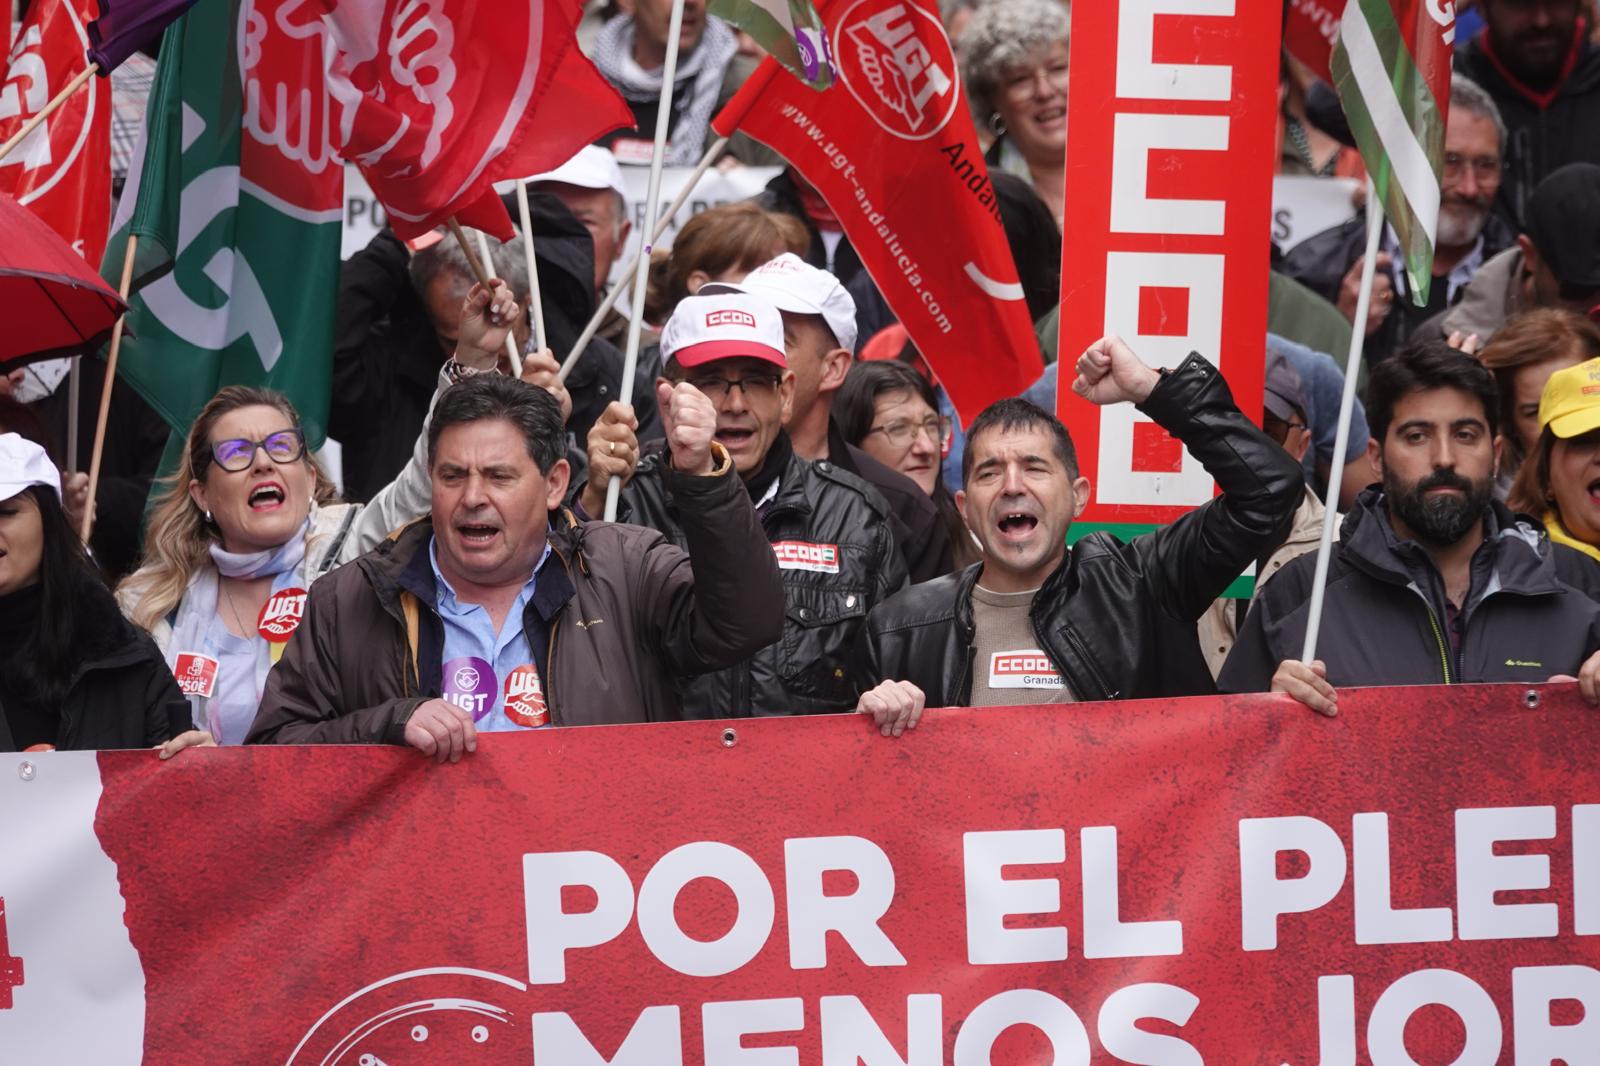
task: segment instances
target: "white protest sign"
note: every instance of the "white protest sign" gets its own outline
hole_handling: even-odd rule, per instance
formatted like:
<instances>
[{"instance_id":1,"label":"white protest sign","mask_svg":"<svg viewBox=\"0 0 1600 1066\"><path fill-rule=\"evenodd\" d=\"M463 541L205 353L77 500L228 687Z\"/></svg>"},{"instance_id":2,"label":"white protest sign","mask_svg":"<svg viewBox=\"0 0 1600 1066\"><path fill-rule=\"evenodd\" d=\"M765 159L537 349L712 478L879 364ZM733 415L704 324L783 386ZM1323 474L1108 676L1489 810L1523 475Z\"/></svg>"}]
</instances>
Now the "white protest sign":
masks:
<instances>
[{"instance_id":1,"label":"white protest sign","mask_svg":"<svg viewBox=\"0 0 1600 1066\"><path fill-rule=\"evenodd\" d=\"M1360 184L1356 179L1281 175L1274 178L1273 191L1272 239L1284 253L1305 239L1341 223L1352 217L1356 210L1351 197Z\"/></svg>"}]
</instances>

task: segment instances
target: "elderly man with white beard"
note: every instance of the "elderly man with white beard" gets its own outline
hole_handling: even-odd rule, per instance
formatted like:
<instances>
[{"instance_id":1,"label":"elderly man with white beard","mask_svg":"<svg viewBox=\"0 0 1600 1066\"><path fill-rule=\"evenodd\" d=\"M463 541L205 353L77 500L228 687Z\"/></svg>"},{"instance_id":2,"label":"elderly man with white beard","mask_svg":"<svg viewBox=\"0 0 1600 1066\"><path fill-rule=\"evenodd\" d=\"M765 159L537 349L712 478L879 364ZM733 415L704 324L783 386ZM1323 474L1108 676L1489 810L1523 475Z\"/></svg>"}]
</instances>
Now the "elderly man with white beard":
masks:
<instances>
[{"instance_id":1,"label":"elderly man with white beard","mask_svg":"<svg viewBox=\"0 0 1600 1066\"><path fill-rule=\"evenodd\" d=\"M1417 307L1408 291L1398 239L1391 225L1385 227L1366 324L1366 357L1376 364L1397 350L1424 322L1453 306L1481 265L1515 243L1515 229L1491 211L1500 187L1506 132L1496 104L1482 88L1461 74L1452 77L1433 274L1427 305ZM1347 221L1297 244L1285 258L1282 271L1333 302L1353 325L1365 251L1366 217L1364 209Z\"/></svg>"}]
</instances>

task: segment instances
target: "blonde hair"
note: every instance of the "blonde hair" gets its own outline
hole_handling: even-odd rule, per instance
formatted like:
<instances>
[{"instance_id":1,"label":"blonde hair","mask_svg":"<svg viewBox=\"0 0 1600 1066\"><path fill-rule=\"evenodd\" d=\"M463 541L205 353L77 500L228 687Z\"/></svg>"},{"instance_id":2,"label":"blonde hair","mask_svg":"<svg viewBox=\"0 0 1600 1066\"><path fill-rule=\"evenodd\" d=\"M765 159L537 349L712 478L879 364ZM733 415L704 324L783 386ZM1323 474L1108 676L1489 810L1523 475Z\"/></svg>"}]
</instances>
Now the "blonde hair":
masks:
<instances>
[{"instance_id":1,"label":"blonde hair","mask_svg":"<svg viewBox=\"0 0 1600 1066\"><path fill-rule=\"evenodd\" d=\"M150 631L181 602L196 571L209 563L209 545L220 540L220 532L205 517L188 493L190 481L205 482L211 464L210 433L222 416L243 407L268 406L284 414L295 428L301 428L300 417L286 396L273 390L243 386L229 386L220 390L202 409L190 428L176 474L164 484L153 505L141 567L117 588L128 618L141 628ZM308 449L302 457L312 471L314 502L323 506L338 499L336 488Z\"/></svg>"}]
</instances>

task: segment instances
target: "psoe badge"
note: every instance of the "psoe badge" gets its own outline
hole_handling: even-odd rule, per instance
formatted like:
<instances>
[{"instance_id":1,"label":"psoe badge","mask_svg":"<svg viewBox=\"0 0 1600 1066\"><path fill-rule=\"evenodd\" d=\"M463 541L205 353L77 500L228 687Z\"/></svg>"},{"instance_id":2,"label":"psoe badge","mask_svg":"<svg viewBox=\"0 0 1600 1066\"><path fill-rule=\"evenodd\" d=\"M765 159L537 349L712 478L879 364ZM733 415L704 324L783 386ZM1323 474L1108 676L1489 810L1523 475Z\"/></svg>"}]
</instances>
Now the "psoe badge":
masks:
<instances>
[{"instance_id":1,"label":"psoe badge","mask_svg":"<svg viewBox=\"0 0 1600 1066\"><path fill-rule=\"evenodd\" d=\"M517 725L529 728L539 728L549 724L549 713L542 689L542 683L535 667L531 665L522 665L512 670L506 677L502 706L507 719Z\"/></svg>"},{"instance_id":2,"label":"psoe badge","mask_svg":"<svg viewBox=\"0 0 1600 1066\"><path fill-rule=\"evenodd\" d=\"M270 643L279 644L285 643L299 625L304 613L307 596L306 590L298 587L287 587L272 594L264 605L258 619L258 631L261 637Z\"/></svg>"},{"instance_id":3,"label":"psoe badge","mask_svg":"<svg viewBox=\"0 0 1600 1066\"><path fill-rule=\"evenodd\" d=\"M210 698L213 694L219 667L217 659L195 652L181 652L174 663L174 676L183 695Z\"/></svg>"}]
</instances>

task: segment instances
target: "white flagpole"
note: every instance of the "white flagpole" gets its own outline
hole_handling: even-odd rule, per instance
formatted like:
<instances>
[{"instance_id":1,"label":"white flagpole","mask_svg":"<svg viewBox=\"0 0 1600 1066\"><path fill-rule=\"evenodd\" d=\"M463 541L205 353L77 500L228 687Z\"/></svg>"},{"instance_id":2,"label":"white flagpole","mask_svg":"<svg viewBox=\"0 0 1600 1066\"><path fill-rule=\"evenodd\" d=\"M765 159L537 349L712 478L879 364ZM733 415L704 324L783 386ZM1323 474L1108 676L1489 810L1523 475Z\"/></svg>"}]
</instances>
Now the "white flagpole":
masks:
<instances>
[{"instance_id":1,"label":"white flagpole","mask_svg":"<svg viewBox=\"0 0 1600 1066\"><path fill-rule=\"evenodd\" d=\"M1373 288L1378 247L1385 220L1384 208L1369 174L1367 181L1367 242L1349 355L1345 371L1345 381L1326 494L1324 520L1314 573L1307 627L1301 660L1307 663L1314 661L1321 620L1325 589L1331 554L1333 535L1338 519L1338 490L1341 480L1366 333L1365 329Z\"/></svg>"},{"instance_id":2,"label":"white flagpole","mask_svg":"<svg viewBox=\"0 0 1600 1066\"><path fill-rule=\"evenodd\" d=\"M674 0L670 17L662 75L663 80L659 102L645 209L644 233L654 234L658 216L658 202L665 143L670 122L672 91L676 70L684 0ZM619 400L624 406L632 403L643 317L642 310L646 293L648 269L653 237L647 241L642 241L634 272L632 303L634 313L630 319ZM622 481L614 475L608 483L604 515L604 521L615 521L620 499Z\"/></svg>"},{"instance_id":3,"label":"white flagpole","mask_svg":"<svg viewBox=\"0 0 1600 1066\"><path fill-rule=\"evenodd\" d=\"M649 240L641 240L641 246L652 246L662 235L692 194L700 179L726 146L729 138L719 137L706 151L668 208L651 230ZM617 302L623 289L621 280L604 298L562 364L558 377L564 383L581 355L597 332L605 317ZM619 272L619 279L628 277L636 271L640 258L640 252L636 250ZM635 306L635 314L640 314L642 309Z\"/></svg>"},{"instance_id":4,"label":"white flagpole","mask_svg":"<svg viewBox=\"0 0 1600 1066\"><path fill-rule=\"evenodd\" d=\"M533 346L535 350L544 347L546 335L534 245L534 240L531 230L531 216L525 180L519 178L516 182L516 193L524 240L524 252L531 291L530 295L533 320Z\"/></svg>"}]
</instances>

